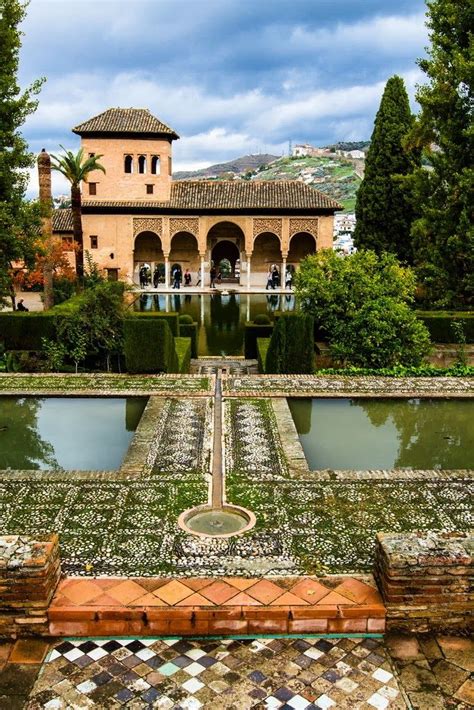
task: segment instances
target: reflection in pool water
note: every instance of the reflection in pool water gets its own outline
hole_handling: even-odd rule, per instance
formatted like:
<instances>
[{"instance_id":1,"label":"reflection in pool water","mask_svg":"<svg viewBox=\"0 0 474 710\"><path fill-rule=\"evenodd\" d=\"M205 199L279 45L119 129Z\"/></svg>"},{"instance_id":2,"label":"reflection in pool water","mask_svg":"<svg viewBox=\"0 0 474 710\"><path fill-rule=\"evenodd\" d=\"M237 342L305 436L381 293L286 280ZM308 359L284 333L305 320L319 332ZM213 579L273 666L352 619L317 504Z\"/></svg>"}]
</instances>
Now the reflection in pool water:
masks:
<instances>
[{"instance_id":1,"label":"reflection in pool water","mask_svg":"<svg viewBox=\"0 0 474 710\"><path fill-rule=\"evenodd\" d=\"M289 405L310 469L351 469L356 470L402 468L427 469L453 469L474 468L474 432L472 421L474 411L473 404L470 400L406 399L355 399L288 399Z\"/></svg>"},{"instance_id":2,"label":"reflection in pool water","mask_svg":"<svg viewBox=\"0 0 474 710\"><path fill-rule=\"evenodd\" d=\"M198 355L243 355L244 326L245 322L254 319L258 314L265 313L272 319L276 311L291 311L295 309L295 299L293 294L270 293L266 294L208 294L202 295L182 293L178 294L142 294L134 303L135 310L146 311L178 312L191 315L198 324Z\"/></svg>"},{"instance_id":3,"label":"reflection in pool water","mask_svg":"<svg viewBox=\"0 0 474 710\"><path fill-rule=\"evenodd\" d=\"M0 401L0 469L28 469L101 470L119 468L147 402L146 397L122 398L49 398L1 396Z\"/></svg>"}]
</instances>

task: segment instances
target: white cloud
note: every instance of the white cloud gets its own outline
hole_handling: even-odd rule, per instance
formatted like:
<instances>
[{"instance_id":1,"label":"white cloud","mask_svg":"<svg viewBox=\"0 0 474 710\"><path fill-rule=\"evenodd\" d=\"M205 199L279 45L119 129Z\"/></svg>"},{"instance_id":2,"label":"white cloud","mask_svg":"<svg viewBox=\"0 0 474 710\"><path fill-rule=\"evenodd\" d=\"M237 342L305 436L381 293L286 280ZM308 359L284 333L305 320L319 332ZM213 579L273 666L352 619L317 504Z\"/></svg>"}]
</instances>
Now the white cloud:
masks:
<instances>
[{"instance_id":1,"label":"white cloud","mask_svg":"<svg viewBox=\"0 0 474 710\"><path fill-rule=\"evenodd\" d=\"M412 51L419 52L427 42L427 30L425 26L425 17L422 12L406 16L373 17L364 21L348 24L339 23L333 27L316 30L309 30L305 27L298 27L293 30L288 41L294 46L307 51L322 51L351 53L357 50L362 51L369 56L374 52L381 54L395 56L399 55L404 56Z\"/></svg>"}]
</instances>

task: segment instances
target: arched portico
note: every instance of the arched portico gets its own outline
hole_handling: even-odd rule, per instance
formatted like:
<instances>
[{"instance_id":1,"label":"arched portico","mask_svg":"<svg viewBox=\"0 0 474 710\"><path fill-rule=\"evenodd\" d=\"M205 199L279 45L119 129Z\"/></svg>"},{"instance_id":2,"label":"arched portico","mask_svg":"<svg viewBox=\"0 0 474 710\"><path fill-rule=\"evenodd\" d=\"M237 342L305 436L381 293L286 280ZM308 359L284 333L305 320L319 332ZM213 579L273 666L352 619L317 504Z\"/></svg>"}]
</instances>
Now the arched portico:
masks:
<instances>
[{"instance_id":1,"label":"arched portico","mask_svg":"<svg viewBox=\"0 0 474 710\"><path fill-rule=\"evenodd\" d=\"M133 279L134 283L139 283L139 273L141 266L146 264L149 268L152 276L156 267L163 264L165 261L161 240L159 235L151 231L143 231L136 236L134 242L133 263L134 261Z\"/></svg>"}]
</instances>

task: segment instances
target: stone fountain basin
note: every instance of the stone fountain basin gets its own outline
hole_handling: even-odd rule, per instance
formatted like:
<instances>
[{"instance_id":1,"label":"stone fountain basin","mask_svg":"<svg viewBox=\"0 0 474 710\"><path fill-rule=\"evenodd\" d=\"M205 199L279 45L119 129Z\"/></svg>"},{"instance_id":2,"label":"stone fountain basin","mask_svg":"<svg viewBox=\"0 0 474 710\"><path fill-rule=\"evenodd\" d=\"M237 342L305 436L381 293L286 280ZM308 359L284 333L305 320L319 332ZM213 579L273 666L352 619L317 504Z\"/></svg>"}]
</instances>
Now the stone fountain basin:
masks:
<instances>
[{"instance_id":1,"label":"stone fountain basin","mask_svg":"<svg viewBox=\"0 0 474 710\"><path fill-rule=\"evenodd\" d=\"M245 533L254 527L256 520L255 515L250 511L242 507L229 504L225 504L219 508L214 508L208 505L197 506L185 511L179 516L178 523L179 527L188 533L201 537L226 538Z\"/></svg>"}]
</instances>

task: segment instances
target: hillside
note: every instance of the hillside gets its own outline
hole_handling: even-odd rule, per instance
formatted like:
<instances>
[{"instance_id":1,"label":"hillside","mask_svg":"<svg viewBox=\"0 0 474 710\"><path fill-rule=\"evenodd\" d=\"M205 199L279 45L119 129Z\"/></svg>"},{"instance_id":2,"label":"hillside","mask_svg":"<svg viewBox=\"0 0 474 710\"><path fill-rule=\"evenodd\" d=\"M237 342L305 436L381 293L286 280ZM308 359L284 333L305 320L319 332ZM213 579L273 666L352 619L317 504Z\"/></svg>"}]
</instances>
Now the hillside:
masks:
<instances>
[{"instance_id":1,"label":"hillside","mask_svg":"<svg viewBox=\"0 0 474 710\"><path fill-rule=\"evenodd\" d=\"M361 180L355 173L354 162L338 156L332 157L320 156L322 157L284 157L277 160L255 173L252 179L265 180L301 180L306 184L317 189L330 197L339 201L347 212L354 212L356 193Z\"/></svg>"},{"instance_id":2,"label":"hillside","mask_svg":"<svg viewBox=\"0 0 474 710\"><path fill-rule=\"evenodd\" d=\"M284 157L278 158L265 154L250 156L245 156L230 162L212 166L208 168L192 172L180 172L173 175L173 179L208 179L279 180L300 180L338 201L343 205L346 212L353 212L355 207L356 192L360 183L360 177L356 174L355 161L339 156L297 157ZM363 160L357 162L363 165Z\"/></svg>"},{"instance_id":3,"label":"hillside","mask_svg":"<svg viewBox=\"0 0 474 710\"><path fill-rule=\"evenodd\" d=\"M180 171L173 173L173 179L179 180L188 179L203 179L216 177L231 173L238 174L243 174L249 171L256 171L260 166L265 165L276 160L278 156L267 154L254 154L245 156L223 163L212 165L206 168L194 171Z\"/></svg>"}]
</instances>

